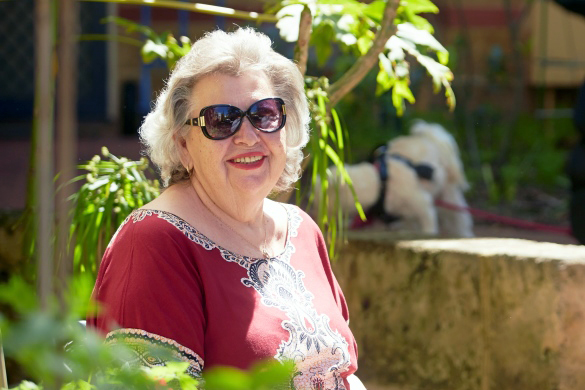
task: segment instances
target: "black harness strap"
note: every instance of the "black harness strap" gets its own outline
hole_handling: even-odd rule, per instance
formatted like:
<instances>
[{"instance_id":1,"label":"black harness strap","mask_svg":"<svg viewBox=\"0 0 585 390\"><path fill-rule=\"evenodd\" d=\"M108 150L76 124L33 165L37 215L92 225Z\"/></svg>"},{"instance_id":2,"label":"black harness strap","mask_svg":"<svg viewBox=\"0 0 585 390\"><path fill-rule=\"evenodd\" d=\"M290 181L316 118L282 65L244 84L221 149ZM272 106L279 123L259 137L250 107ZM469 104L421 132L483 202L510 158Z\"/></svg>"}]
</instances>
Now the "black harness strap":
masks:
<instances>
[{"instance_id":1,"label":"black harness strap","mask_svg":"<svg viewBox=\"0 0 585 390\"><path fill-rule=\"evenodd\" d=\"M389 224L402 218L400 216L393 214L389 214L385 211L384 204L387 180L389 176L385 159L387 147L385 145L376 149L374 153L374 165L379 172L381 185L378 198L375 204L369 208L366 214L369 217L376 217L381 219L385 223Z\"/></svg>"},{"instance_id":2,"label":"black harness strap","mask_svg":"<svg viewBox=\"0 0 585 390\"><path fill-rule=\"evenodd\" d=\"M387 145L383 145L376 149L373 156L374 157L373 164L377 169L379 173L381 185L380 192L376 203L369 208L366 213L367 217L375 217L380 219L384 222L388 224L395 222L401 219L401 216L387 213L384 207L384 202L386 194L386 187L389 176L386 160ZM420 179L432 180L433 178L434 168L428 164L423 163L419 164L415 164L409 159L397 153L391 153L388 157L398 160L405 164L414 170Z\"/></svg>"},{"instance_id":3,"label":"black harness strap","mask_svg":"<svg viewBox=\"0 0 585 390\"><path fill-rule=\"evenodd\" d=\"M401 161L410 167L416 172L417 176L421 179L425 179L431 181L433 180L434 168L430 165L425 163L415 164L409 159L401 155L396 153L391 153L390 157Z\"/></svg>"}]
</instances>

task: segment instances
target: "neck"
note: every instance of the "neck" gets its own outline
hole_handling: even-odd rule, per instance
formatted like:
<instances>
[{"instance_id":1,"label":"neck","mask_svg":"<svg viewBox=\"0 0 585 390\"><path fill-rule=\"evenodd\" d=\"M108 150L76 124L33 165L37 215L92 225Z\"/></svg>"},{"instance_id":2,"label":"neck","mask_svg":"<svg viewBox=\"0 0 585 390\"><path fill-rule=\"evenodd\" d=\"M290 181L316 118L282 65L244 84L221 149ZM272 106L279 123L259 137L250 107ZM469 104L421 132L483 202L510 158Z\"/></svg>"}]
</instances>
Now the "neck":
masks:
<instances>
[{"instance_id":1,"label":"neck","mask_svg":"<svg viewBox=\"0 0 585 390\"><path fill-rule=\"evenodd\" d=\"M251 229L264 231L264 197L259 199L242 197L233 197L226 202L225 200L221 203L214 200L196 178L192 177L190 181L191 186L196 196L206 209L222 222L231 226L246 225Z\"/></svg>"}]
</instances>

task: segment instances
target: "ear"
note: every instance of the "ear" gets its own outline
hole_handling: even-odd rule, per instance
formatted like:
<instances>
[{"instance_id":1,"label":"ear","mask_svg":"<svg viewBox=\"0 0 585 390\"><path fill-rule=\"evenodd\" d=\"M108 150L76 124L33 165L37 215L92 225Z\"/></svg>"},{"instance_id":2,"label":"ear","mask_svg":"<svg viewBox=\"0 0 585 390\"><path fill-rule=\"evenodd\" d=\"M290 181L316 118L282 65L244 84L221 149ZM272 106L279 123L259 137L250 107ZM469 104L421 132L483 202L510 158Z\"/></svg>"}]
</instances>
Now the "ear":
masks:
<instances>
[{"instance_id":1,"label":"ear","mask_svg":"<svg viewBox=\"0 0 585 390\"><path fill-rule=\"evenodd\" d=\"M188 171L192 170L193 163L192 163L187 144L187 140L182 136L178 134L173 134L173 140L175 144L176 149L179 154L179 158L184 168Z\"/></svg>"}]
</instances>

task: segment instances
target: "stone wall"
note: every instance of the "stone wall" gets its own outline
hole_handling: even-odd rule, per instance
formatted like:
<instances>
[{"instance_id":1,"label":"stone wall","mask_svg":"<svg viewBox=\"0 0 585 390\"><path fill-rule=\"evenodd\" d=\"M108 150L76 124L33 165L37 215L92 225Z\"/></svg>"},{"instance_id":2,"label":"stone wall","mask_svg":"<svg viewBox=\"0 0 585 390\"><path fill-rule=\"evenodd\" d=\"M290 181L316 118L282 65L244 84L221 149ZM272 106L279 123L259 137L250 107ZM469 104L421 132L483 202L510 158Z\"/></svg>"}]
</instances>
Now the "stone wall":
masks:
<instances>
[{"instance_id":1,"label":"stone wall","mask_svg":"<svg viewBox=\"0 0 585 390\"><path fill-rule=\"evenodd\" d=\"M541 389L585 390L585 247L544 243L513 239L415 240L398 241L385 233L367 233L350 235L349 243L333 266L348 302L351 317L350 324L359 346L359 376L370 389L435 390L535 390Z\"/></svg>"}]
</instances>

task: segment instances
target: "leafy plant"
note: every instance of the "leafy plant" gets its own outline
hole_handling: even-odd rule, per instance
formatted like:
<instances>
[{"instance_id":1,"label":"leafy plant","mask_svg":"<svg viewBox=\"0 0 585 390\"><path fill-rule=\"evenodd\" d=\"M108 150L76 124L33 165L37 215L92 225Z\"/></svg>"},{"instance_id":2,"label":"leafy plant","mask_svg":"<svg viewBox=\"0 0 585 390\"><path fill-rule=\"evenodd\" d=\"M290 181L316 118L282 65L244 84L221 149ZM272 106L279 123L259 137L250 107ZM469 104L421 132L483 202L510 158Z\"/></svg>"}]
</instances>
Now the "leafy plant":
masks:
<instances>
[{"instance_id":1,"label":"leafy plant","mask_svg":"<svg viewBox=\"0 0 585 390\"><path fill-rule=\"evenodd\" d=\"M389 37L380 53L376 55L379 67L376 92L377 97L390 89L392 93L392 103L399 116L403 114L406 101L414 104L415 98L410 88L410 68L408 56L415 59L425 68L432 79L435 93L444 88L448 107L453 110L455 106L455 96L450 84L454 76L447 65L449 61L449 51L433 37L434 28L420 13L438 13L438 8L429 0L399 1L392 22L395 34ZM310 44L314 46L318 65L323 67L331 57L335 43L343 52L352 54L358 58L368 56L376 39L376 32L383 28L385 10L393 1L376 0L368 4L353 0L330 1L302 0L283 0L270 7L267 12L275 12L279 20L276 24L283 39L290 42L298 41L300 32L299 28L302 11L308 8L313 16ZM327 92L332 95L332 107L346 94L336 97L339 86L332 86ZM357 77L348 70L347 75Z\"/></svg>"},{"instance_id":2,"label":"leafy plant","mask_svg":"<svg viewBox=\"0 0 585 390\"><path fill-rule=\"evenodd\" d=\"M185 36L180 36L179 41L168 31L158 34L149 27L121 17L106 17L100 21L104 23L111 22L125 28L127 33L132 33L137 32L143 34L146 39L142 46L141 53L143 62L147 64L152 62L159 58L165 61L168 68L172 69L180 58L187 54L191 48L191 40Z\"/></svg>"},{"instance_id":3,"label":"leafy plant","mask_svg":"<svg viewBox=\"0 0 585 390\"><path fill-rule=\"evenodd\" d=\"M330 82L324 77L318 78L306 77L307 94L310 104L315 131L313 132L308 148L311 152L312 159L311 170L311 188L316 188L320 194L328 194L329 186L333 185L335 189L339 188L339 181L319 180L317 178L329 178L329 160L333 163L341 174L341 178L336 178L348 183L354 197L355 205L361 217L365 220L365 215L351 183L351 179L344 168L344 163L346 159L346 147L348 136L347 132L342 126L336 110L332 107L328 112L328 97L326 91ZM338 239L343 238L345 221L339 205L338 190L333 200L326 196L319 196L317 208L318 214L316 219L319 226L326 235L326 239L330 243L329 248L330 257L334 258ZM309 209L314 201L316 191L312 191L309 198Z\"/></svg>"},{"instance_id":4,"label":"leafy plant","mask_svg":"<svg viewBox=\"0 0 585 390\"><path fill-rule=\"evenodd\" d=\"M118 158L103 147L102 151L103 160L98 154L85 164L78 166L89 173L77 177L74 181L85 180L85 182L72 198L74 206L70 236L73 249L75 271L81 273L88 272L95 276L102 255L116 229L132 211L151 201L159 195L159 184L157 180L146 179L145 172L150 165L145 157L138 161L131 161L124 157Z\"/></svg>"},{"instance_id":5,"label":"leafy plant","mask_svg":"<svg viewBox=\"0 0 585 390\"><path fill-rule=\"evenodd\" d=\"M295 366L291 363L281 364L275 360L258 363L248 371L225 367L216 367L203 373L203 382L186 374L188 362L169 362L165 365L150 368L124 364L136 356L122 343L106 346L101 336L79 324L77 320L85 316L93 282L89 275L85 274L71 279L69 292L62 303L53 298L44 310L40 310L34 286L15 276L8 283L0 285L0 302L10 309L11 315L0 314L0 329L4 339L4 346L7 356L13 358L23 366L30 380L23 381L13 389L132 389L190 389L203 388L207 390L265 390L286 386L291 379Z\"/></svg>"}]
</instances>

